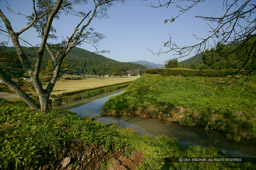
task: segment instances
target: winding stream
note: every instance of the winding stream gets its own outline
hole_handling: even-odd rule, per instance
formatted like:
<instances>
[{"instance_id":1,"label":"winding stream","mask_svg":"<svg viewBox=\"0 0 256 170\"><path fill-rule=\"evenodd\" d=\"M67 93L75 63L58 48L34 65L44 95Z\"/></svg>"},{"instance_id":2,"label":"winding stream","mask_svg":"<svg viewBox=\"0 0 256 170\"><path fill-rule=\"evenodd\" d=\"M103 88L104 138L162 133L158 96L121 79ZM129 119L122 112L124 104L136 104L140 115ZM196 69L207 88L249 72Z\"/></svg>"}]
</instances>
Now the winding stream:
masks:
<instances>
[{"instance_id":1,"label":"winding stream","mask_svg":"<svg viewBox=\"0 0 256 170\"><path fill-rule=\"evenodd\" d=\"M114 117L99 117L100 110L108 99L113 96L115 96L122 93L124 91L120 91L113 94L110 93L102 95L70 105L64 106L69 108L68 110L75 113L81 117L88 116L94 117L96 120L100 121L105 124L116 123L122 128L131 128L136 130L139 134L155 136L160 135L165 135L169 137L178 139L179 143L182 145L199 145L203 147L206 146L213 146L224 150L232 155L238 155L244 157L256 157L256 143L251 143L249 142L245 143L241 142L239 143L227 141L223 133L209 130L207 132L205 129L198 127L185 127L173 122L163 121L151 118L127 117L122 117L118 118Z\"/></svg>"}]
</instances>

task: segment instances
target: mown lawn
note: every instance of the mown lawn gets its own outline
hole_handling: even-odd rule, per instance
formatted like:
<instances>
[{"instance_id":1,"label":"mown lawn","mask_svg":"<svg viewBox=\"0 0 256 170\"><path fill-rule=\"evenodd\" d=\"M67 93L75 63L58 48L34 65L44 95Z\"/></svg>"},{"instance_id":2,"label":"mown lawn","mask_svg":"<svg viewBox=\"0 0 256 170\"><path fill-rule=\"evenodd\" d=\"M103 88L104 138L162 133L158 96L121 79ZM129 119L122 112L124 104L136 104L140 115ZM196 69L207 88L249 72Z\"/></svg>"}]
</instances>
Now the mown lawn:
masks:
<instances>
[{"instance_id":1,"label":"mown lawn","mask_svg":"<svg viewBox=\"0 0 256 170\"><path fill-rule=\"evenodd\" d=\"M106 103L101 112L106 115L113 115L117 116L121 115L136 116L151 117L180 122L182 124L190 126L202 126L208 129L213 129L226 132L228 138L231 138L238 141L242 138L256 140L256 77L246 77L242 79L227 82L228 78L210 77L194 77L172 76L166 76L145 74L139 79L132 83L123 94L112 98Z\"/></svg>"},{"instance_id":2,"label":"mown lawn","mask_svg":"<svg viewBox=\"0 0 256 170\"><path fill-rule=\"evenodd\" d=\"M107 86L105 85L110 85L127 82L136 80L139 77L135 76L131 76L131 77L122 78L112 77L102 79L92 78L85 79L81 80L61 80L57 81L53 90L52 94L56 95L59 94L69 92L76 91L93 88Z\"/></svg>"}]
</instances>

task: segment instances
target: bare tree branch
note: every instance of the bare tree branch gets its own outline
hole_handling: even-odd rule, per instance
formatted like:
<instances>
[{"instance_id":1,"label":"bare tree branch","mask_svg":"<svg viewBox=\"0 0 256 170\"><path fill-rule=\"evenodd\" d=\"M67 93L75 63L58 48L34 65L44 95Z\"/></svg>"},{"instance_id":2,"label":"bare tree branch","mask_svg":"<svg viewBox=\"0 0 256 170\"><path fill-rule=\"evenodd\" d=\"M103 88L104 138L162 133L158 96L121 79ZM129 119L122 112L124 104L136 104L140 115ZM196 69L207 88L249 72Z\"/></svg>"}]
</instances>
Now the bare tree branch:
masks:
<instances>
[{"instance_id":1,"label":"bare tree branch","mask_svg":"<svg viewBox=\"0 0 256 170\"><path fill-rule=\"evenodd\" d=\"M41 45L40 46L38 52L41 53L43 52L46 42L48 38L49 33L51 28L53 19L61 7L61 6L63 2L63 0L58 0L55 7L51 13L50 14L47 20L43 36L42 37Z\"/></svg>"},{"instance_id":2,"label":"bare tree branch","mask_svg":"<svg viewBox=\"0 0 256 170\"><path fill-rule=\"evenodd\" d=\"M28 29L36 22L37 18L37 13L35 5L35 0L33 0L33 4L34 16L33 20L31 21L29 25L21 30L16 34L20 35L21 34Z\"/></svg>"},{"instance_id":3,"label":"bare tree branch","mask_svg":"<svg viewBox=\"0 0 256 170\"><path fill-rule=\"evenodd\" d=\"M27 70L30 76L31 78L32 76L33 71L29 61L26 56L23 50L20 45L18 36L14 31L12 27L10 22L0 9L0 16L2 19L6 27L14 45L19 58L23 64L24 66Z\"/></svg>"},{"instance_id":4,"label":"bare tree branch","mask_svg":"<svg viewBox=\"0 0 256 170\"><path fill-rule=\"evenodd\" d=\"M94 8L92 16L90 17L85 25L83 25L80 31L76 36L71 44L72 45L66 46L68 48L65 48L65 54L69 54L68 53L73 47L75 47L75 45L85 29L88 27L92 20L95 16L97 11L98 6L99 8L99 4L97 4L95 0L94 1Z\"/></svg>"},{"instance_id":5,"label":"bare tree branch","mask_svg":"<svg viewBox=\"0 0 256 170\"><path fill-rule=\"evenodd\" d=\"M76 46L78 41L84 30L88 27L92 20L94 18L98 7L100 5L95 2L97 1L94 1L94 10L92 15L88 20L86 24L82 26L81 30L79 32L75 37L75 35L78 30L80 26L84 21L90 15L91 11L88 12L86 16L83 17L83 18L75 28L73 32L66 42L66 47L65 45L64 51L58 59L55 66L54 65L54 69L52 77L46 88L46 91L50 94L54 86L58 76L60 65L61 65L63 60L72 48ZM70 45L70 41L72 40L72 42Z\"/></svg>"},{"instance_id":6,"label":"bare tree branch","mask_svg":"<svg viewBox=\"0 0 256 170\"><path fill-rule=\"evenodd\" d=\"M31 46L31 47L35 47L33 45L24 39L20 37L17 38L19 39L25 43ZM1 31L5 33L7 33L9 32L0 28L0 32Z\"/></svg>"},{"instance_id":7,"label":"bare tree branch","mask_svg":"<svg viewBox=\"0 0 256 170\"><path fill-rule=\"evenodd\" d=\"M54 63L55 66L56 63L56 58L51 51L47 43L46 44L46 48L52 59Z\"/></svg>"},{"instance_id":8,"label":"bare tree branch","mask_svg":"<svg viewBox=\"0 0 256 170\"><path fill-rule=\"evenodd\" d=\"M195 17L200 18L212 23L216 23L216 26L213 27L209 25L211 29L208 36L204 38L200 38L200 42L199 43L182 47L178 46L171 38L163 45L169 49L165 51L160 50L157 54L161 54L165 53L174 52L182 57L183 56L188 56L192 52L199 53L207 49L211 45L210 41L213 41L215 46L219 43L226 44L232 44L246 39L250 39L256 32L256 21L255 17L256 11L256 6L252 0L247 0L243 2L238 4L239 0L234 0L230 2L229 0L223 0L223 4L225 8L225 13L220 17L215 17L197 16ZM203 0L158 0L158 5L151 4L150 6L155 8L164 7L168 7L172 5L176 6L179 10L179 14L176 16L169 19L165 20L165 24L169 21L173 22L180 16L194 7L198 4L205 1Z\"/></svg>"},{"instance_id":9,"label":"bare tree branch","mask_svg":"<svg viewBox=\"0 0 256 170\"><path fill-rule=\"evenodd\" d=\"M65 49L66 48L68 47L70 42L73 38L75 34L79 29L80 26L86 18L90 15L91 11L89 11L85 17L84 15L84 17L80 22L75 28L73 33L72 34L68 39L66 45Z\"/></svg>"}]
</instances>

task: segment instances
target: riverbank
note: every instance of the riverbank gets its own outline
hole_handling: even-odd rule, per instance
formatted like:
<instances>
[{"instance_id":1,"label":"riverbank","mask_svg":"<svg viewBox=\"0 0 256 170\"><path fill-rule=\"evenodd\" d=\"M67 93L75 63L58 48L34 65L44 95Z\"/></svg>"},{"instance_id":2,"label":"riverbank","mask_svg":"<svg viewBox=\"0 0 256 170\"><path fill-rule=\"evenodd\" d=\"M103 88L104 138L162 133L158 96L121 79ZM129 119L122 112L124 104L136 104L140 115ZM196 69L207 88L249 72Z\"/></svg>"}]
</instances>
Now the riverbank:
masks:
<instances>
[{"instance_id":1,"label":"riverbank","mask_svg":"<svg viewBox=\"0 0 256 170\"><path fill-rule=\"evenodd\" d=\"M224 152L216 150L212 147L202 148L198 146L182 147L176 140L161 136L154 138L147 136L142 136L130 129L120 129L116 124L108 125L104 125L97 121L93 121L86 118L82 119L76 115L67 111L58 109L53 109L47 114L34 111L25 106L23 102L11 102L0 100L0 169L40 169L62 169L63 167L72 169L99 168L105 169L118 161L125 165L125 161L133 160L135 152L140 159L140 161L133 164L139 169L167 169L171 168L176 169L212 169L225 168L230 169L234 168L247 169L251 169L256 166L252 161L241 158L234 159L231 161L227 161L230 156ZM210 159L206 161L198 160L200 158ZM188 163L184 158L192 158Z\"/></svg>"},{"instance_id":2,"label":"riverbank","mask_svg":"<svg viewBox=\"0 0 256 170\"><path fill-rule=\"evenodd\" d=\"M132 116L151 117L166 120L179 122L180 124L188 126L201 126L206 129L211 129L225 132L228 139L239 141L243 139L256 141L256 107L256 76L246 77L230 84L226 84L227 78L223 77L194 77L172 76L167 76L144 74L141 78L136 80L126 89L125 93L122 94L109 100L102 109L102 115L108 115L119 116L123 115L128 116Z\"/></svg>"}]
</instances>

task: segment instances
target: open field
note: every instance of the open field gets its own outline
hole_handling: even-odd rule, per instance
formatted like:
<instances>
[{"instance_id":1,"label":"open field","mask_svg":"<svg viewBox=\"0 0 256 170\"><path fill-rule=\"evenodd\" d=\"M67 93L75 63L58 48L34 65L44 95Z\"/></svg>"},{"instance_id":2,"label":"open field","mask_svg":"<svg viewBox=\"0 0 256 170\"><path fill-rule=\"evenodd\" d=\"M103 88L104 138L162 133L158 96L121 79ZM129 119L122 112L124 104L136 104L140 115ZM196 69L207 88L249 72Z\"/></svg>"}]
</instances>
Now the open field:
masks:
<instances>
[{"instance_id":1,"label":"open field","mask_svg":"<svg viewBox=\"0 0 256 170\"><path fill-rule=\"evenodd\" d=\"M120 83L129 82L137 79L139 77L135 76L131 76L133 77L121 78L112 77L103 79L92 78L81 80L63 80L57 81L52 93L53 94L55 95L60 94L66 92L76 91L93 88L99 87L116 84Z\"/></svg>"}]
</instances>

